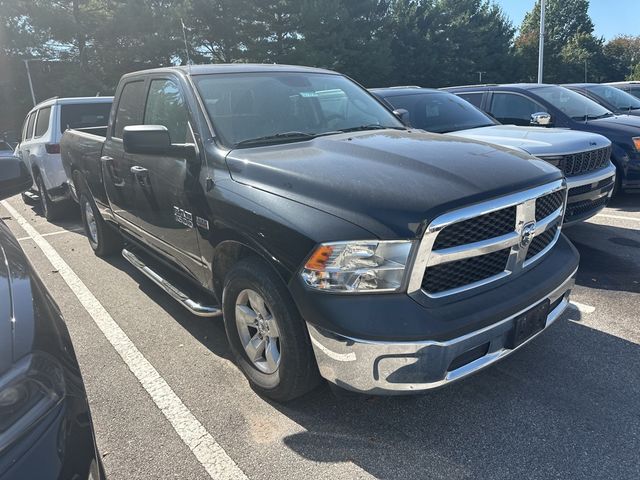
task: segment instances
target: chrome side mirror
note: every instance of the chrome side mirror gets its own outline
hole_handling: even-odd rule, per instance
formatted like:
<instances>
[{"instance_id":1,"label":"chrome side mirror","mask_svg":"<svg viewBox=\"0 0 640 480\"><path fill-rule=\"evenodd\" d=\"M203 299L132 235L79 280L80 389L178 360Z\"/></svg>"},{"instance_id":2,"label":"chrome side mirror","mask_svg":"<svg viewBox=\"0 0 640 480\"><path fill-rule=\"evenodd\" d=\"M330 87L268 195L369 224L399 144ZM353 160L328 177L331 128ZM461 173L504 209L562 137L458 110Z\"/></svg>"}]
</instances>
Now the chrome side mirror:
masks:
<instances>
[{"instance_id":1,"label":"chrome side mirror","mask_svg":"<svg viewBox=\"0 0 640 480\"><path fill-rule=\"evenodd\" d=\"M552 122L552 118L550 114L546 112L536 112L531 115L530 125L535 126L549 126Z\"/></svg>"}]
</instances>

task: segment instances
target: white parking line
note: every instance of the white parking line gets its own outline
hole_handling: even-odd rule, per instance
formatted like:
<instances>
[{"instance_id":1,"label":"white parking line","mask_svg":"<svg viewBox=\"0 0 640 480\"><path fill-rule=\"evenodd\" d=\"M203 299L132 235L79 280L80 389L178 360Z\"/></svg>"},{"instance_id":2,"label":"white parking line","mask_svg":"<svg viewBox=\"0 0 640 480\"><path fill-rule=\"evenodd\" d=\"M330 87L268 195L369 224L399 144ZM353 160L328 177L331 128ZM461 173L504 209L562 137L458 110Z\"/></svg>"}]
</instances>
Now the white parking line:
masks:
<instances>
[{"instance_id":1,"label":"white parking line","mask_svg":"<svg viewBox=\"0 0 640 480\"><path fill-rule=\"evenodd\" d=\"M39 235L42 237L46 237L58 235L66 233L77 233L84 232L84 228L72 228L74 229L69 229L56 231L48 233L42 234ZM32 240L33 238L30 236L27 236L23 237L17 238L18 241Z\"/></svg>"},{"instance_id":2,"label":"white parking line","mask_svg":"<svg viewBox=\"0 0 640 480\"><path fill-rule=\"evenodd\" d=\"M177 433L212 479L246 479L247 477L205 428L189 410L153 366L142 354L82 281L42 235L5 200L1 203L39 247L52 265L56 269L99 328L136 377Z\"/></svg>"},{"instance_id":3,"label":"white parking line","mask_svg":"<svg viewBox=\"0 0 640 480\"><path fill-rule=\"evenodd\" d=\"M640 218L636 218L618 215L601 214L597 214L596 217L608 218L615 219L628 220L633 221L640 222Z\"/></svg>"},{"instance_id":4,"label":"white parking line","mask_svg":"<svg viewBox=\"0 0 640 480\"><path fill-rule=\"evenodd\" d=\"M570 301L570 306L576 309L582 313L592 313L595 311L595 307L577 302L575 301Z\"/></svg>"}]
</instances>

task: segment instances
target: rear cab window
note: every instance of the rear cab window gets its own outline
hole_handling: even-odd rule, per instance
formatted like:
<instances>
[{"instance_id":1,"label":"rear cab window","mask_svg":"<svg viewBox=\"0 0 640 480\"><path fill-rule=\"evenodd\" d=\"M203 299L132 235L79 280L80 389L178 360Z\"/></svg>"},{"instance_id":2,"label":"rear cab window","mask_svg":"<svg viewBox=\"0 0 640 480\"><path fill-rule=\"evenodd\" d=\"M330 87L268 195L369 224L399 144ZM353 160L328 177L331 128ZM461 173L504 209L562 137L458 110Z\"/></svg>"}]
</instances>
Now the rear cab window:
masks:
<instances>
[{"instance_id":1,"label":"rear cab window","mask_svg":"<svg viewBox=\"0 0 640 480\"><path fill-rule=\"evenodd\" d=\"M51 115L51 106L40 109L38 112L36 123L34 138L38 138L44 136L47 132L49 128L49 124Z\"/></svg>"},{"instance_id":2,"label":"rear cab window","mask_svg":"<svg viewBox=\"0 0 640 480\"><path fill-rule=\"evenodd\" d=\"M65 104L61 105L60 122L60 129L61 133L70 128L77 129L99 127L103 127L107 126L112 103L97 102L95 103Z\"/></svg>"},{"instance_id":3,"label":"rear cab window","mask_svg":"<svg viewBox=\"0 0 640 480\"><path fill-rule=\"evenodd\" d=\"M122 138L123 131L126 126L135 125L141 125L143 122L143 113L145 98L145 84L144 80L137 80L126 83L123 87L120 94L113 130L111 135L116 138Z\"/></svg>"}]
</instances>

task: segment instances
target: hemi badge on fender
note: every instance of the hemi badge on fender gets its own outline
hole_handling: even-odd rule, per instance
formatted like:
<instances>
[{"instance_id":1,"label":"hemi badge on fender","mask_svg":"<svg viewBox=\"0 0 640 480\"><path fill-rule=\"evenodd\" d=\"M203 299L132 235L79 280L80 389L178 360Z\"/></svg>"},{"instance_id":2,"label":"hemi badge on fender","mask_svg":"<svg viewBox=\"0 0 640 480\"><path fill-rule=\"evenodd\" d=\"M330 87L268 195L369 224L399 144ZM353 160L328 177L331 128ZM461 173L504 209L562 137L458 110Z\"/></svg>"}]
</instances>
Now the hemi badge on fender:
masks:
<instances>
[{"instance_id":1,"label":"hemi badge on fender","mask_svg":"<svg viewBox=\"0 0 640 480\"><path fill-rule=\"evenodd\" d=\"M209 222L205 219L201 217L197 216L196 217L196 222L197 226L204 229L209 230Z\"/></svg>"}]
</instances>

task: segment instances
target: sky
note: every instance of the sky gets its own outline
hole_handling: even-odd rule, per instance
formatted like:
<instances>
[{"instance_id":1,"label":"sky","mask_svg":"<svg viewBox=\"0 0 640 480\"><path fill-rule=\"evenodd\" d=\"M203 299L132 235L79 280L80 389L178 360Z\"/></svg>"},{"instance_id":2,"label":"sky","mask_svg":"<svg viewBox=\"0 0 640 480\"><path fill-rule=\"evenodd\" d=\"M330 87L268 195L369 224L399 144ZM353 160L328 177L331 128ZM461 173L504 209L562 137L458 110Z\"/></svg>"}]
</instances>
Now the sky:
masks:
<instances>
[{"instance_id":1,"label":"sky","mask_svg":"<svg viewBox=\"0 0 640 480\"><path fill-rule=\"evenodd\" d=\"M640 0L590 0L589 13L594 24L596 37L603 36L607 41L620 34L635 35L640 35ZM512 21L515 27L519 27L525 15L535 4L537 0L493 0L503 8L503 10Z\"/></svg>"}]
</instances>

